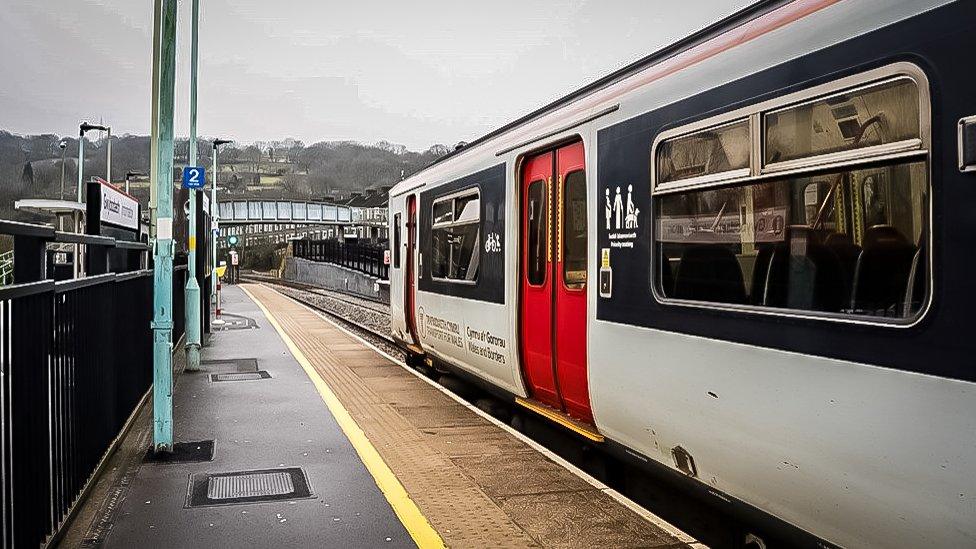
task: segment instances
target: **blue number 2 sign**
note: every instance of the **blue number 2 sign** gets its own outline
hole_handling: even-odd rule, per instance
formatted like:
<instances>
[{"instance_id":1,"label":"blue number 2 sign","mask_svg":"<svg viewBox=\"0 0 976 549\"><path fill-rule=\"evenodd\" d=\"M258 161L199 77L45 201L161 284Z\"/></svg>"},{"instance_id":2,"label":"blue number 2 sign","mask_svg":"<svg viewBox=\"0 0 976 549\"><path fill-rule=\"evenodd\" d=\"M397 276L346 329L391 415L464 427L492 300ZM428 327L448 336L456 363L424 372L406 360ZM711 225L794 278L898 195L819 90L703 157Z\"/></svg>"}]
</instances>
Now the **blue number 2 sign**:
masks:
<instances>
[{"instance_id":1,"label":"blue number 2 sign","mask_svg":"<svg viewBox=\"0 0 976 549\"><path fill-rule=\"evenodd\" d=\"M203 188L205 183L205 169L202 167L184 167L182 175L182 187L189 189L196 189Z\"/></svg>"}]
</instances>

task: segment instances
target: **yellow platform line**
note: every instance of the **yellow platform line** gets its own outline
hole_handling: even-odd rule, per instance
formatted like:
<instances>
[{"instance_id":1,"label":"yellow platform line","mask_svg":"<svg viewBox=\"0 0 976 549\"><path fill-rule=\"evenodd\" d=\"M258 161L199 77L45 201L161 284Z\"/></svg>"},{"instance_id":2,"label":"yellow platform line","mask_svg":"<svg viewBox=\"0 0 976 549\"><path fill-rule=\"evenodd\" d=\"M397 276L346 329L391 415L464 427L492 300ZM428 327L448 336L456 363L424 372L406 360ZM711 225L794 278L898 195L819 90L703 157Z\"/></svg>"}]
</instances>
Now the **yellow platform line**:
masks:
<instances>
[{"instance_id":1,"label":"yellow platform line","mask_svg":"<svg viewBox=\"0 0 976 549\"><path fill-rule=\"evenodd\" d=\"M315 368L262 302L244 286L239 286L261 310L280 336L313 383L324 401L397 516L416 544L423 549L445 547L444 541L422 513L393 472L388 466L365 434Z\"/></svg>"}]
</instances>

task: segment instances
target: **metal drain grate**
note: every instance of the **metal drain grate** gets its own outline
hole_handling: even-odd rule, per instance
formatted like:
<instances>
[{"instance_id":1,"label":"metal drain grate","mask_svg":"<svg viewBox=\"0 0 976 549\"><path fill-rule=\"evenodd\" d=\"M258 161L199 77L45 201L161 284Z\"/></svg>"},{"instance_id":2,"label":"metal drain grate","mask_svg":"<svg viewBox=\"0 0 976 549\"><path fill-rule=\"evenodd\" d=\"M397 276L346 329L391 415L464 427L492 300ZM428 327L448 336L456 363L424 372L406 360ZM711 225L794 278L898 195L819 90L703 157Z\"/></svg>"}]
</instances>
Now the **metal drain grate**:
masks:
<instances>
[{"instance_id":1,"label":"metal drain grate","mask_svg":"<svg viewBox=\"0 0 976 549\"><path fill-rule=\"evenodd\" d=\"M275 472L271 473L258 473L235 476L220 476L208 478L207 495L208 499L215 500L224 500L240 498L275 496L293 493L295 490L291 475L285 472Z\"/></svg>"},{"instance_id":2,"label":"metal drain grate","mask_svg":"<svg viewBox=\"0 0 976 549\"><path fill-rule=\"evenodd\" d=\"M210 378L212 382L235 381L248 381L266 379L271 378L271 375L266 371L259 371L255 372L220 373L211 374Z\"/></svg>"},{"instance_id":3,"label":"metal drain grate","mask_svg":"<svg viewBox=\"0 0 976 549\"><path fill-rule=\"evenodd\" d=\"M245 471L213 474L201 473L190 475L186 506L191 507L252 503L270 501L307 498L312 496L306 475L302 468L287 468Z\"/></svg>"}]
</instances>

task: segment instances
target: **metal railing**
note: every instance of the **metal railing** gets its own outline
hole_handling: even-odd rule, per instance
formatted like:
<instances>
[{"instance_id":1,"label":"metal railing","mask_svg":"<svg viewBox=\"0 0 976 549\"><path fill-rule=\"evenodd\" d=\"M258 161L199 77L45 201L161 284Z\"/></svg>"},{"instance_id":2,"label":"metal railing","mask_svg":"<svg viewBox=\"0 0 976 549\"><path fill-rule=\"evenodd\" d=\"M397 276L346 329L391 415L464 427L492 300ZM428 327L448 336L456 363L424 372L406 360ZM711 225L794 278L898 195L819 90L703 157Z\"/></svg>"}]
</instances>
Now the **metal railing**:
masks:
<instances>
[{"instance_id":1,"label":"metal railing","mask_svg":"<svg viewBox=\"0 0 976 549\"><path fill-rule=\"evenodd\" d=\"M387 247L354 243L346 243L335 240L294 240L293 245L293 253L295 257L301 258L313 261L331 263L355 270L383 279L388 279L389 266L385 261Z\"/></svg>"},{"instance_id":2,"label":"metal railing","mask_svg":"<svg viewBox=\"0 0 976 549\"><path fill-rule=\"evenodd\" d=\"M2 547L37 547L62 524L73 504L152 383L152 271L138 271L124 274L107 274L61 282L43 281L0 288L0 414L2 430L0 445L0 470L2 474ZM181 336L175 328L174 339Z\"/></svg>"},{"instance_id":3,"label":"metal railing","mask_svg":"<svg viewBox=\"0 0 976 549\"><path fill-rule=\"evenodd\" d=\"M122 273L108 273L57 282L51 280L29 281L0 287L0 504L0 548L37 547L51 540L63 525L137 407L147 395L153 379L153 335L151 331L153 279L152 270L138 270ZM0 232L24 239L24 249L43 252L37 240L46 238L43 227L0 222ZM183 276L174 276L174 308L181 307L186 267L182 267ZM43 272L42 260L22 251L18 259L29 259L32 265L20 273ZM174 342L182 338L183 317L174 310ZM113 246L105 240L88 240L81 245Z\"/></svg>"}]
</instances>

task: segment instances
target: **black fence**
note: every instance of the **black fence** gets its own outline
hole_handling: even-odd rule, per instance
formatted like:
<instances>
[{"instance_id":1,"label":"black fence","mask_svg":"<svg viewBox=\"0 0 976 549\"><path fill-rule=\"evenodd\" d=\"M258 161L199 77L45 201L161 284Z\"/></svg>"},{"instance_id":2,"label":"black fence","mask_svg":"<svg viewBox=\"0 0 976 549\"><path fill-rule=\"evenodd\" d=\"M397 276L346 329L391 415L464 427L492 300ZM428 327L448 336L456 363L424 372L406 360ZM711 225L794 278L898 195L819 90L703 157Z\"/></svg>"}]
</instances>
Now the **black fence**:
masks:
<instances>
[{"instance_id":1,"label":"black fence","mask_svg":"<svg viewBox=\"0 0 976 549\"><path fill-rule=\"evenodd\" d=\"M387 247L355 243L346 243L335 240L294 240L293 245L293 256L313 261L331 263L352 269L383 279L388 279L389 271L389 266L386 262Z\"/></svg>"},{"instance_id":2,"label":"black fence","mask_svg":"<svg viewBox=\"0 0 976 549\"><path fill-rule=\"evenodd\" d=\"M174 265L172 281L172 300L173 344L177 343L185 331L185 287L187 279L188 270L187 265ZM200 309L201 311L201 317L209 316L208 308L204 307Z\"/></svg>"},{"instance_id":3,"label":"black fence","mask_svg":"<svg viewBox=\"0 0 976 549\"><path fill-rule=\"evenodd\" d=\"M122 273L106 273L73 280L24 282L0 288L0 442L0 476L3 485L0 500L0 548L39 547L61 527L74 504L151 385L153 376L153 335L151 330L153 289L153 271L139 270ZM181 308L186 266L174 272L174 309ZM174 343L182 337L183 317L174 310ZM36 229L0 223L0 232L30 233Z\"/></svg>"}]
</instances>

